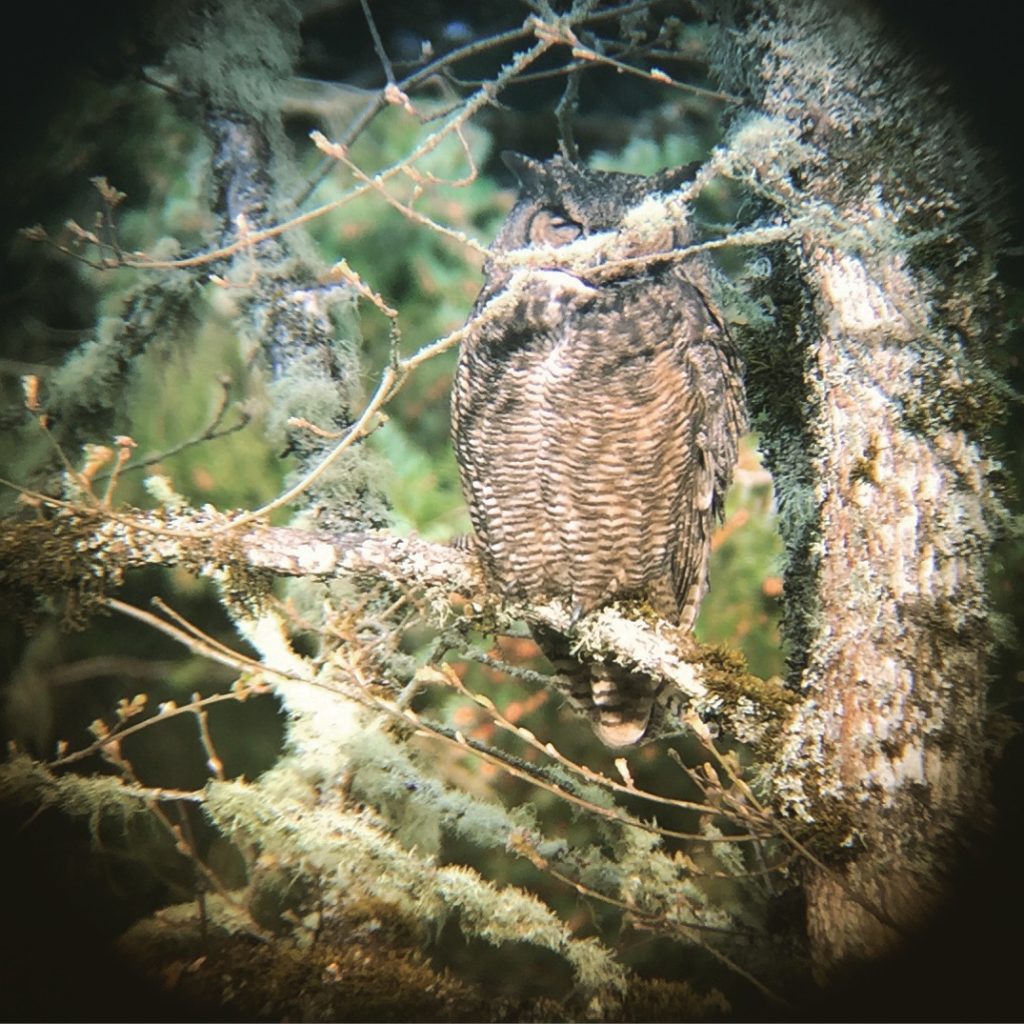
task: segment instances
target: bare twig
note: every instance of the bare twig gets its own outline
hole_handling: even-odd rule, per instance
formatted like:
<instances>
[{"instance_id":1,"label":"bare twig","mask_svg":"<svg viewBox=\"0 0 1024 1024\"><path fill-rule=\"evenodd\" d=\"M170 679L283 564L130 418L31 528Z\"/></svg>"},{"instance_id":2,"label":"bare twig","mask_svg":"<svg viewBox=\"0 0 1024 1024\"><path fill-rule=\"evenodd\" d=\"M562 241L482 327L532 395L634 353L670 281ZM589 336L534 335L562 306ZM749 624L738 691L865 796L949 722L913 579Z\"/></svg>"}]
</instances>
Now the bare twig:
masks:
<instances>
[{"instance_id":1,"label":"bare twig","mask_svg":"<svg viewBox=\"0 0 1024 1024\"><path fill-rule=\"evenodd\" d=\"M540 870L585 896L627 912L634 921L662 933L677 933L704 949L712 956L748 982L769 999L781 1005L792 1005L787 1000L727 955L708 942L704 935L712 933L736 935L741 929L710 926L696 921L680 920L662 913L647 911L631 903L609 896L578 880L570 877L556 868L520 837L515 837L516 841L511 844L514 851L525 857Z\"/></svg>"},{"instance_id":2,"label":"bare twig","mask_svg":"<svg viewBox=\"0 0 1024 1024\"><path fill-rule=\"evenodd\" d=\"M478 40L443 55L399 83L402 92L409 93L432 78L443 73L450 66L465 58L475 56L487 50L528 37L533 31L527 24L519 28L495 35L483 40ZM378 113L388 105L383 88L371 97L364 108L337 143L344 149L350 147ZM302 206L327 176L335 164L332 158L325 158L295 202L296 207Z\"/></svg>"},{"instance_id":3,"label":"bare twig","mask_svg":"<svg viewBox=\"0 0 1024 1024\"><path fill-rule=\"evenodd\" d=\"M902 935L908 934L906 928L894 919L881 907L854 889L838 871L826 864L792 833L785 823L776 816L771 816L775 832L805 859L831 878L851 900L883 924ZM728 758L722 757L705 725L692 715L687 715L688 721L704 748L733 785L742 792L753 808L766 818L770 815L760 803L750 787L735 769Z\"/></svg>"},{"instance_id":4,"label":"bare twig","mask_svg":"<svg viewBox=\"0 0 1024 1024\"><path fill-rule=\"evenodd\" d=\"M424 347L411 356L385 367L377 388L358 419L343 436L336 446L326 455L316 467L287 491L263 507L238 518L234 525L239 526L249 524L265 517L273 511L290 503L303 493L318 479L351 447L374 429L374 419L383 406L398 392L409 373L423 362L459 344L466 331L465 326L443 338Z\"/></svg>"},{"instance_id":5,"label":"bare twig","mask_svg":"<svg viewBox=\"0 0 1024 1024\"><path fill-rule=\"evenodd\" d=\"M190 708L196 717L200 738L206 757L207 766L219 781L224 781L225 777L223 762L215 750L209 728L208 714L205 706L201 703L202 699L200 694L193 693Z\"/></svg>"},{"instance_id":6,"label":"bare twig","mask_svg":"<svg viewBox=\"0 0 1024 1024\"><path fill-rule=\"evenodd\" d=\"M517 737L538 752L552 759L582 779L614 792L625 794L676 808L704 813L718 813L719 809L710 805L666 797L639 790L635 786L625 785L587 767L576 763L564 755L551 743L542 743L531 731L508 720L487 696L469 690L448 663L442 664L438 674L446 684L478 705L499 728Z\"/></svg>"},{"instance_id":7,"label":"bare twig","mask_svg":"<svg viewBox=\"0 0 1024 1024\"><path fill-rule=\"evenodd\" d=\"M356 179L368 185L390 205L399 211L407 218L459 243L479 255L486 256L487 250L485 246L460 231L442 225L403 202L390 193L382 183L364 173L348 157L344 148L327 140L319 131L313 131L310 136L317 148L342 164L351 172ZM455 132L463 142L463 148L470 162L471 171L469 175L459 181L442 183L454 186L464 186L474 181L477 173L467 146L461 133ZM433 183L441 183L430 175L429 180ZM416 173L416 178L422 178L422 174ZM410 174L413 169L410 164Z\"/></svg>"},{"instance_id":8,"label":"bare twig","mask_svg":"<svg viewBox=\"0 0 1024 1024\"><path fill-rule=\"evenodd\" d=\"M384 47L369 5L368 0L359 0L372 38L375 51L380 61L388 83L395 83L395 78L393 67Z\"/></svg>"},{"instance_id":9,"label":"bare twig","mask_svg":"<svg viewBox=\"0 0 1024 1024\"><path fill-rule=\"evenodd\" d=\"M627 814L598 805L551 778L539 768L503 752L466 737L460 732L424 718L410 709L382 699L374 693L358 662L350 661L347 666L353 687L345 689L343 695L405 724L414 726L423 733L481 758L504 772L560 797L569 803L609 821L664 837L714 844L754 841L755 835L712 836L669 829L633 818ZM202 639L198 630L181 628L140 609L113 599L106 599L108 607L148 624L183 644L195 653L233 666L240 672L259 672L258 678L279 685L294 682L332 690L332 686L279 669L269 667ZM163 705L159 715L133 726L100 736L88 747L52 761L51 767L63 766L119 744L126 737L164 718L183 713L195 714L197 708L226 700L239 700L253 692L266 692L246 685L239 693L220 694L194 701L183 707ZM637 790L628 790L633 795L643 795Z\"/></svg>"}]
</instances>

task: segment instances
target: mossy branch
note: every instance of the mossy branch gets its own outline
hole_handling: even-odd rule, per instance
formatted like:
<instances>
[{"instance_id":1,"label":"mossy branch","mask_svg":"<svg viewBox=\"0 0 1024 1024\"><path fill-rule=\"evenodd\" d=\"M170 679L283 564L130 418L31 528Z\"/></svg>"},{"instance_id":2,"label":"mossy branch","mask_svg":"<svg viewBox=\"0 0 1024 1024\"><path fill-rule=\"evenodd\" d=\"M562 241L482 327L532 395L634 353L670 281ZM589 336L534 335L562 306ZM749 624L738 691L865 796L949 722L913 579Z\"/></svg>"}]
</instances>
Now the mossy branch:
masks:
<instances>
[{"instance_id":1,"label":"mossy branch","mask_svg":"<svg viewBox=\"0 0 1024 1024\"><path fill-rule=\"evenodd\" d=\"M243 525L234 525L238 517L209 509L118 513L60 505L51 518L7 525L0 537L0 556L9 593L55 596L66 601L73 583L77 616L119 584L126 570L150 565L181 566L228 583L230 591L244 604L260 606L272 576L326 580L356 576L422 593L440 623L456 621L488 632L505 633L517 622L546 627L570 638L577 650L587 658L611 660L636 667L677 690L682 707L719 724L743 742L763 742L778 726L793 698L778 685L751 677L736 657L725 657L719 648L703 647L691 635L652 617L634 617L628 608L610 605L576 623L569 605L558 600L542 605L505 602L489 590L479 563L471 551L377 531L332 534L282 527L254 526L245 515Z\"/></svg>"}]
</instances>

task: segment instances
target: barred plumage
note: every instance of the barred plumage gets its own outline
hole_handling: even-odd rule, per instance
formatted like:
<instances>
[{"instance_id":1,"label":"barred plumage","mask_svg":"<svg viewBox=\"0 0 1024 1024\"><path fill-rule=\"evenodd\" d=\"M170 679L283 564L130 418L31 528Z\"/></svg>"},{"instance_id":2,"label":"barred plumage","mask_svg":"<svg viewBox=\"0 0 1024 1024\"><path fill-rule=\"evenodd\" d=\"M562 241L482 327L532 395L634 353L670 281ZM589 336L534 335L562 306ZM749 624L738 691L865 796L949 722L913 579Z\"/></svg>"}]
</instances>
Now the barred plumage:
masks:
<instances>
[{"instance_id":1,"label":"barred plumage","mask_svg":"<svg viewBox=\"0 0 1024 1024\"><path fill-rule=\"evenodd\" d=\"M536 601L566 597L582 615L616 598L645 599L662 617L690 628L706 588L711 529L732 473L738 438L745 425L738 359L723 327L694 283L693 264L669 260L624 264L619 271L612 261L670 251L684 243L681 229L659 225L655 207L641 207L651 194L677 189L684 174L672 171L655 178L588 171L557 158L543 163L510 154L507 160L521 181L522 195L492 247L486 282L472 315L479 319L462 345L451 404L455 450L483 564L503 593ZM589 677L598 733L616 747L639 740L647 727L655 695L648 677L596 665ZM562 653L549 641L545 646L558 659Z\"/></svg>"}]
</instances>

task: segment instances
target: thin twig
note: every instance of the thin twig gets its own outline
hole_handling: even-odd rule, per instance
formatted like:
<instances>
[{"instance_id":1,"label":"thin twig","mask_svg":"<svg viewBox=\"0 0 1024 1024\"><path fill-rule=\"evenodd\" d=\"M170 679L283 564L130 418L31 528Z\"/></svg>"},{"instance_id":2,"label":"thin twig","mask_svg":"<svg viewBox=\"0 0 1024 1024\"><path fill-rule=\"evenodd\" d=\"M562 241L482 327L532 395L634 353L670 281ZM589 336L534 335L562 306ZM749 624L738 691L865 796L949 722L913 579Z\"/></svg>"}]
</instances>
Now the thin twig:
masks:
<instances>
[{"instance_id":1,"label":"thin twig","mask_svg":"<svg viewBox=\"0 0 1024 1024\"><path fill-rule=\"evenodd\" d=\"M468 689L449 664L441 664L440 674L449 686L481 707L499 728L517 737L540 753L554 760L585 781L595 784L612 791L682 809L706 814L718 813L718 809L710 805L666 797L640 790L633 786L625 785L587 767L576 763L564 755L551 743L543 743L529 730L512 722L503 715L489 698Z\"/></svg>"},{"instance_id":2,"label":"thin twig","mask_svg":"<svg viewBox=\"0 0 1024 1024\"><path fill-rule=\"evenodd\" d=\"M161 722L181 715L195 713L192 705L177 706L172 701L161 706L156 714L132 725L121 728L97 739L87 746L67 754L62 754L46 764L51 768L59 768L80 761L100 752L107 746ZM228 701L241 702L253 695L259 695L271 692L268 688L260 688L258 684L253 684L243 689L237 689L227 693L212 694L200 700L203 707ZM178 794L173 798L182 799L192 799L185 792L167 789L167 793ZM159 793L166 792L158 788Z\"/></svg>"},{"instance_id":3,"label":"thin twig","mask_svg":"<svg viewBox=\"0 0 1024 1024\"><path fill-rule=\"evenodd\" d=\"M901 935L907 935L906 928L894 919L882 908L855 890L838 871L826 864L793 834L777 816L772 816L774 831L808 861L834 881L850 899L885 925ZM714 759L734 785L743 792L745 797L758 812L767 815L751 788L735 771L730 763L718 750L706 727L695 715L688 714L687 719L704 748Z\"/></svg>"},{"instance_id":4,"label":"thin twig","mask_svg":"<svg viewBox=\"0 0 1024 1024\"><path fill-rule=\"evenodd\" d=\"M654 835L711 844L753 841L757 837L751 836L710 837L701 834L665 828L601 806L540 775L536 767L520 761L515 761L503 752L466 736L460 731L423 718L408 708L400 715L384 702L378 702L381 709L416 725L427 734L455 745L505 772L606 820L631 828L636 828Z\"/></svg>"},{"instance_id":5,"label":"thin twig","mask_svg":"<svg viewBox=\"0 0 1024 1024\"><path fill-rule=\"evenodd\" d=\"M559 871L536 852L523 851L520 844L512 843L512 849L529 859L536 867L585 896L627 912L650 928L664 931L681 933L687 940L696 944L752 985L765 996L780 1005L789 1006L789 1001L764 983L730 957L706 941L702 933L743 934L740 930L711 926L692 921L680 921L662 914L645 910L627 902L607 895Z\"/></svg>"},{"instance_id":6,"label":"thin twig","mask_svg":"<svg viewBox=\"0 0 1024 1024\"><path fill-rule=\"evenodd\" d=\"M258 661L236 652L224 653L229 650L216 641L200 633L192 627L193 632L177 627L142 609L113 598L107 597L102 602L109 608L159 630L177 640L195 654L229 666L237 670L273 676L279 674ZM239 699L235 694L217 695L222 699ZM205 700L213 701L213 697Z\"/></svg>"},{"instance_id":7,"label":"thin twig","mask_svg":"<svg viewBox=\"0 0 1024 1024\"><path fill-rule=\"evenodd\" d=\"M328 141L319 131L314 131L309 134L317 148L345 166L357 180L368 185L390 205L402 213L407 219L426 227L465 246L479 255L487 256L487 248L479 242L470 238L462 232L440 224L424 214L420 213L391 194L382 183L370 177L349 159L344 148ZM471 162L471 174L465 178L455 182L442 182L447 185L460 186L470 184L475 177L476 171ZM464 151L469 154L463 138ZM432 179L432 183L441 183L436 179ZM455 132L461 138L461 133Z\"/></svg>"},{"instance_id":8,"label":"thin twig","mask_svg":"<svg viewBox=\"0 0 1024 1024\"><path fill-rule=\"evenodd\" d=\"M504 771L609 821L660 836L709 843L754 841L756 836L711 837L661 827L600 806L547 778L535 767L466 737L459 731L425 719L410 709L397 706L376 696L357 665L348 665L354 688L343 694L367 707L384 713L394 719L414 726L425 733L473 754ZM337 692L334 688L319 681L260 664L240 654L231 657L223 653L217 645L196 637L197 630L180 628L139 608L109 598L104 602L111 608L146 623L177 640L194 652L221 662L231 664L240 671L257 671L264 677L279 683L299 683ZM149 719L144 723L119 732L116 737L121 738L153 723L157 719ZM87 752L80 751L52 763L61 765L87 756ZM103 748L103 739L93 744L88 752ZM233 694L221 694L220 699L240 699ZM191 706L173 711L191 711ZM213 698L204 698L207 703L215 702Z\"/></svg>"},{"instance_id":9,"label":"thin twig","mask_svg":"<svg viewBox=\"0 0 1024 1024\"><path fill-rule=\"evenodd\" d=\"M375 51L380 61L385 74L386 81L391 84L395 83L395 77L393 67L384 47L369 5L368 0L359 0L372 38Z\"/></svg>"},{"instance_id":10,"label":"thin twig","mask_svg":"<svg viewBox=\"0 0 1024 1024\"><path fill-rule=\"evenodd\" d=\"M201 743L206 754L206 763L208 767L219 781L225 781L223 762L215 750L209 728L208 714L205 706L200 703L202 697L197 693L193 693L190 708L196 717Z\"/></svg>"},{"instance_id":11,"label":"thin twig","mask_svg":"<svg viewBox=\"0 0 1024 1024\"><path fill-rule=\"evenodd\" d=\"M374 418L380 409L397 393L409 373L423 362L459 344L466 332L466 326L453 332L444 338L425 346L412 356L384 368L377 388L358 419L349 429L338 443L321 461L318 465L292 487L263 507L243 515L221 529L244 525L265 517L275 510L285 506L299 496L317 480L351 447L371 431Z\"/></svg>"},{"instance_id":12,"label":"thin twig","mask_svg":"<svg viewBox=\"0 0 1024 1024\"><path fill-rule=\"evenodd\" d=\"M524 38L532 34L532 29L525 26L468 44L441 56L423 68L405 78L398 86L407 94L449 66L465 58L474 56L488 49ZM349 148L378 113L388 105L384 90L379 90L368 102L337 143L344 148ZM295 207L301 207L328 175L334 166L333 160L325 157L302 192L295 200Z\"/></svg>"},{"instance_id":13,"label":"thin twig","mask_svg":"<svg viewBox=\"0 0 1024 1024\"><path fill-rule=\"evenodd\" d=\"M588 47L574 45L567 40L562 40L571 47L571 53L574 58L596 64L604 64L614 68L619 72L626 73L702 97L740 106L743 102L742 97L675 80L659 69L655 68L647 71L598 52Z\"/></svg>"}]
</instances>

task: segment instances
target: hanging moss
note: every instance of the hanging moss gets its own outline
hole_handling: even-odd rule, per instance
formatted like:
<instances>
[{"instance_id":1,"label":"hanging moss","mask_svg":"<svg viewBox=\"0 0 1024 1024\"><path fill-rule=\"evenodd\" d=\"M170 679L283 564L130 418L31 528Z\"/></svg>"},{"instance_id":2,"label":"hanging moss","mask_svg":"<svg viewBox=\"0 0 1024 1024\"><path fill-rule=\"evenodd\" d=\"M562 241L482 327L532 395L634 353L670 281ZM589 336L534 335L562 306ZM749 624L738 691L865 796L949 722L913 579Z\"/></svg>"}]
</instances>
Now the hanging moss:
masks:
<instances>
[{"instance_id":1,"label":"hanging moss","mask_svg":"<svg viewBox=\"0 0 1024 1024\"><path fill-rule=\"evenodd\" d=\"M413 924L389 904L370 900L353 903L316 933L313 942L263 941L245 931L232 909L217 894L205 897L205 928L195 902L168 908L134 926L122 938L119 946L127 959L186 1004L220 1019L267 1021L466 1021L490 1019L490 1009L478 992L446 971L436 971L422 952Z\"/></svg>"}]
</instances>

